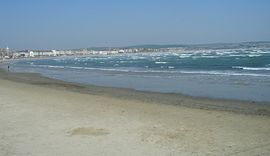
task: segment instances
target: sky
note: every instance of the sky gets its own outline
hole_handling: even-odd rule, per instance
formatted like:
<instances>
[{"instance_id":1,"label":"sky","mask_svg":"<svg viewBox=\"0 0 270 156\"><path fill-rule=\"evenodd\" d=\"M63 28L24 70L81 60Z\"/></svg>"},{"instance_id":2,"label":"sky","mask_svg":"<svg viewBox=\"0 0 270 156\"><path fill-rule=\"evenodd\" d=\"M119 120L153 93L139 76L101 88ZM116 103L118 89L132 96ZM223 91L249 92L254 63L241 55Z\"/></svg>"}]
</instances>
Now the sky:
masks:
<instances>
[{"instance_id":1,"label":"sky","mask_svg":"<svg viewBox=\"0 0 270 156\"><path fill-rule=\"evenodd\" d=\"M270 41L270 0L0 0L0 47L4 47L8 46L13 49L60 49L81 48L105 46L123 46L147 44L189 44L227 42L225 43L252 41Z\"/></svg>"}]
</instances>

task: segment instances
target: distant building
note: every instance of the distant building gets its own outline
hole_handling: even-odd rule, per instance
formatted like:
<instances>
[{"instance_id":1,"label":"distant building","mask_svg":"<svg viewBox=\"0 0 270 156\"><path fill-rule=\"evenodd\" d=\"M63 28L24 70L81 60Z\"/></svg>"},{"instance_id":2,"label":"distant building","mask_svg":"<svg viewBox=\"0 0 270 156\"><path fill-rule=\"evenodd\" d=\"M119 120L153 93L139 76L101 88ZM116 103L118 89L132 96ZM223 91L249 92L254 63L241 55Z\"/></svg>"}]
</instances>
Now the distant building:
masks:
<instances>
[{"instance_id":1,"label":"distant building","mask_svg":"<svg viewBox=\"0 0 270 156\"><path fill-rule=\"evenodd\" d=\"M0 58L3 59L9 59L13 57L13 54L10 50L8 46L4 49L0 49Z\"/></svg>"},{"instance_id":2,"label":"distant building","mask_svg":"<svg viewBox=\"0 0 270 156\"><path fill-rule=\"evenodd\" d=\"M122 50L119 50L118 53L124 53L126 51Z\"/></svg>"},{"instance_id":3,"label":"distant building","mask_svg":"<svg viewBox=\"0 0 270 156\"><path fill-rule=\"evenodd\" d=\"M32 57L40 57L53 56L57 56L57 54L55 50L33 50L29 52L29 56Z\"/></svg>"},{"instance_id":4,"label":"distant building","mask_svg":"<svg viewBox=\"0 0 270 156\"><path fill-rule=\"evenodd\" d=\"M18 58L29 57L29 51L27 50L23 50L19 51L13 52L13 56L14 58Z\"/></svg>"}]
</instances>

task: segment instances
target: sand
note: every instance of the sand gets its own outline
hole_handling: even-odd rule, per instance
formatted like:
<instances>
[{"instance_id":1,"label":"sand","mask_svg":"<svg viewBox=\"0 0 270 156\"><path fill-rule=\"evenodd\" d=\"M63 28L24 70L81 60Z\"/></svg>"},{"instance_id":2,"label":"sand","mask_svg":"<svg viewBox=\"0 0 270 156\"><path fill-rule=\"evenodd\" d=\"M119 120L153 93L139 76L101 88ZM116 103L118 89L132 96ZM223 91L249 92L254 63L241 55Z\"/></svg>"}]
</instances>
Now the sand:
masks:
<instances>
[{"instance_id":1,"label":"sand","mask_svg":"<svg viewBox=\"0 0 270 156\"><path fill-rule=\"evenodd\" d=\"M263 103L195 98L181 95L140 92L132 90L79 85L67 83L42 77L36 74L13 74L0 71L0 156L51 156L55 155L76 156L103 155L132 155L136 156L141 155L153 156L174 155L180 156L205 155L255 155L266 156L270 155L270 127L269 104Z\"/></svg>"}]
</instances>

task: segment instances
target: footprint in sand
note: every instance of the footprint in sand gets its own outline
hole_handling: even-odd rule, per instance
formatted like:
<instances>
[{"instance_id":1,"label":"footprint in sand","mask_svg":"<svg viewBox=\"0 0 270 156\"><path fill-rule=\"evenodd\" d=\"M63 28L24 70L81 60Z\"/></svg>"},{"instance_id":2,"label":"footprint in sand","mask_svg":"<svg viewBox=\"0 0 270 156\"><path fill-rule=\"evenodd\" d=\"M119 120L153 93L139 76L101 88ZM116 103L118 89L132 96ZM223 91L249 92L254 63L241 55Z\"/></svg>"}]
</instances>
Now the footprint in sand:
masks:
<instances>
[{"instance_id":1,"label":"footprint in sand","mask_svg":"<svg viewBox=\"0 0 270 156\"><path fill-rule=\"evenodd\" d=\"M73 129L67 133L71 136L81 135L88 136L102 136L110 134L109 130L101 128L87 127L81 127Z\"/></svg>"}]
</instances>

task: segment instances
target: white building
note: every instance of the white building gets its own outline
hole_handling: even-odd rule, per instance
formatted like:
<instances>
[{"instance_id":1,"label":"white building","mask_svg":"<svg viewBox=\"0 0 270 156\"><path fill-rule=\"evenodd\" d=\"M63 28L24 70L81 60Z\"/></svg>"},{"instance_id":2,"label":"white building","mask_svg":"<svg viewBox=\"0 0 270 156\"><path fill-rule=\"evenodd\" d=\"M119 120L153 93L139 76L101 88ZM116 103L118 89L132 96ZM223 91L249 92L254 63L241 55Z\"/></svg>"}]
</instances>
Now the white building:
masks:
<instances>
[{"instance_id":1,"label":"white building","mask_svg":"<svg viewBox=\"0 0 270 156\"><path fill-rule=\"evenodd\" d=\"M52 56L56 56L56 51L51 50L47 51L44 51L38 50L36 51L30 51L29 54L30 57L41 57Z\"/></svg>"},{"instance_id":2,"label":"white building","mask_svg":"<svg viewBox=\"0 0 270 156\"><path fill-rule=\"evenodd\" d=\"M13 52L13 57L16 58L29 57L30 55L28 51L16 51L18 52Z\"/></svg>"}]
</instances>

